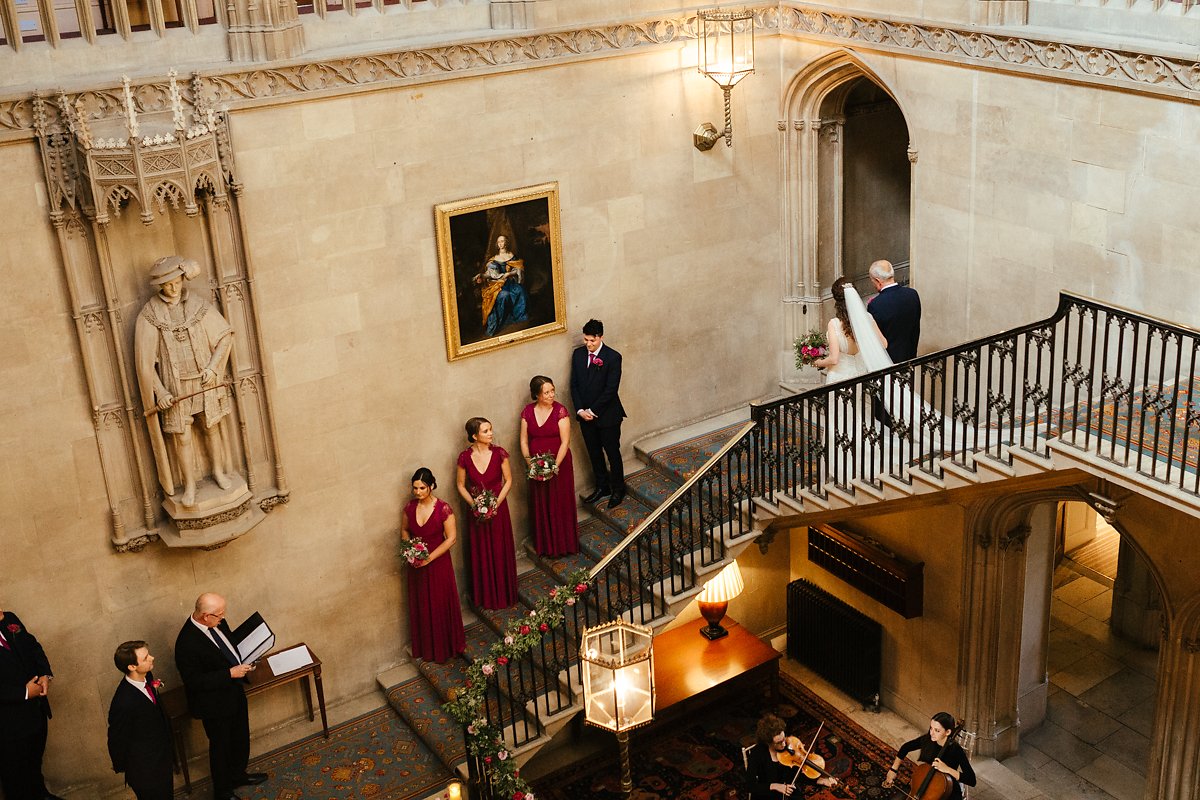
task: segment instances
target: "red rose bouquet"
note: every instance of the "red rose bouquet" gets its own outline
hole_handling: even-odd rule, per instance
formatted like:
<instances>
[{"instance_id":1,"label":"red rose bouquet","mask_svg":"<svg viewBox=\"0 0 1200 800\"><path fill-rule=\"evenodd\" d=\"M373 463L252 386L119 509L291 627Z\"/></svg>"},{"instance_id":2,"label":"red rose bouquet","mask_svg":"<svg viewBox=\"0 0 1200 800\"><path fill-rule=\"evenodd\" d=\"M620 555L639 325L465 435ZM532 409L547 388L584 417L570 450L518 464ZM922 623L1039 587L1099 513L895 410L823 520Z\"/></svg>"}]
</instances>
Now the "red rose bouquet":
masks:
<instances>
[{"instance_id":1,"label":"red rose bouquet","mask_svg":"<svg viewBox=\"0 0 1200 800\"><path fill-rule=\"evenodd\" d=\"M535 481L546 481L552 478L558 474L558 467L554 455L549 453L537 454L531 458L529 463L528 478Z\"/></svg>"},{"instance_id":2,"label":"red rose bouquet","mask_svg":"<svg viewBox=\"0 0 1200 800\"><path fill-rule=\"evenodd\" d=\"M810 331L803 336L795 340L794 345L796 357L796 369L807 366L813 366L815 361L828 356L828 344L824 333L817 331Z\"/></svg>"},{"instance_id":3,"label":"red rose bouquet","mask_svg":"<svg viewBox=\"0 0 1200 800\"><path fill-rule=\"evenodd\" d=\"M486 489L474 496L471 509L473 515L477 521L487 521L491 519L496 515L498 506L498 500L497 495L493 492Z\"/></svg>"},{"instance_id":4,"label":"red rose bouquet","mask_svg":"<svg viewBox=\"0 0 1200 800\"><path fill-rule=\"evenodd\" d=\"M399 555L411 565L428 559L430 554L429 548L424 541L416 537L412 537L406 540L402 540Z\"/></svg>"}]
</instances>

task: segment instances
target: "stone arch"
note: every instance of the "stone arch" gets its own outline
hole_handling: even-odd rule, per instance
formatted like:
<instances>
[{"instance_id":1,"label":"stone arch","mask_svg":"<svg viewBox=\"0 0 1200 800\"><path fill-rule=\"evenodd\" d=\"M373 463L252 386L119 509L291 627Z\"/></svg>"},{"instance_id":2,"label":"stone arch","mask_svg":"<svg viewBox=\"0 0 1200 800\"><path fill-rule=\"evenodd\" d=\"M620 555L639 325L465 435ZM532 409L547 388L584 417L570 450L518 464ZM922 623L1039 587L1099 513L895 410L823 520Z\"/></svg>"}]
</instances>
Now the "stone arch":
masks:
<instances>
[{"instance_id":1,"label":"stone arch","mask_svg":"<svg viewBox=\"0 0 1200 800\"><path fill-rule=\"evenodd\" d=\"M833 203L831 212L822 218L820 212L822 186L835 186L841 191L841 166L822 162L822 139L835 142L844 122L842 114L846 96L857 79L865 78L884 91L907 121L904 106L891 86L853 50L839 49L812 61L790 79L781 99L781 156L784 178L783 217L783 301L791 311L785 316L785 370L790 361L791 342L810 327L820 327L824 320L807 318L814 312L819 316L824 288L818 274L820 240L824 235L841 245L841 212L839 203ZM913 142L908 142L909 161L914 162Z\"/></svg>"},{"instance_id":2,"label":"stone arch","mask_svg":"<svg viewBox=\"0 0 1200 800\"><path fill-rule=\"evenodd\" d=\"M1200 708L1200 656L1200 595L1191 600L1173 616L1165 579L1136 530L1122 523L1122 500L1108 483L1095 477L1080 483L981 499L966 509L962 599L963 609L958 668L957 705L966 721L966 729L975 735L976 752L1002 759L1016 752L1021 732L1017 712L1022 627L1012 621L1024 618L1025 548L1033 512L1043 504L1064 501L1086 502L1112 525L1139 556L1163 598L1165 634L1160 650L1154 732L1147 764L1148 796L1195 796L1173 793L1184 786L1196 786L1193 778L1200 777L1200 757L1180 743L1200 743L1200 723L1195 712ZM1191 752L1184 764L1179 763L1180 755Z\"/></svg>"}]
</instances>

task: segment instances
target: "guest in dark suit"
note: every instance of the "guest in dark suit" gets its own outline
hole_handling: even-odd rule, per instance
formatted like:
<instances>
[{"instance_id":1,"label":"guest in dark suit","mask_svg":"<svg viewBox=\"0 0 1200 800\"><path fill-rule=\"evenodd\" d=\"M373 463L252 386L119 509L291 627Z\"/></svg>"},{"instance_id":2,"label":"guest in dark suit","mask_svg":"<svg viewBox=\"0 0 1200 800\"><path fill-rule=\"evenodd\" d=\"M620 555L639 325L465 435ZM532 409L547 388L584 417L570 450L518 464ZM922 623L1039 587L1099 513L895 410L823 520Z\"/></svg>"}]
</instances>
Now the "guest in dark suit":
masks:
<instances>
[{"instance_id":1,"label":"guest in dark suit","mask_svg":"<svg viewBox=\"0 0 1200 800\"><path fill-rule=\"evenodd\" d=\"M887 352L894 363L899 363L916 357L920 333L921 305L918 293L910 287L896 284L892 264L884 259L872 263L869 269L870 278L878 293L870 302L867 309L874 318L887 343Z\"/></svg>"},{"instance_id":2,"label":"guest in dark suit","mask_svg":"<svg viewBox=\"0 0 1200 800\"><path fill-rule=\"evenodd\" d=\"M114 772L125 774L126 785L132 789L139 800L170 800L173 796L173 760L171 731L166 714L159 701L161 683L152 676L154 660L145 641L126 641L114 653L114 664L125 675L116 688L108 714L108 748Z\"/></svg>"},{"instance_id":3,"label":"guest in dark suit","mask_svg":"<svg viewBox=\"0 0 1200 800\"><path fill-rule=\"evenodd\" d=\"M209 757L215 800L229 800L238 796L233 793L236 787L261 783L267 779L266 773L246 773L249 755L249 730L247 704L243 686L245 677L254 669L253 665L241 664L231 639L231 631L225 619L226 601L219 594L205 593L197 599L193 613L182 627L175 644L176 665L184 684L190 714L202 722L210 747Z\"/></svg>"},{"instance_id":4,"label":"guest in dark suit","mask_svg":"<svg viewBox=\"0 0 1200 800\"><path fill-rule=\"evenodd\" d=\"M625 413L618 394L622 368L621 354L603 343L603 322L593 319L583 326L584 345L575 350L572 357L571 394L593 470L595 485L594 491L582 500L586 503L593 503L611 494L608 508L615 508L623 501L626 491L620 447L620 429Z\"/></svg>"},{"instance_id":5,"label":"guest in dark suit","mask_svg":"<svg viewBox=\"0 0 1200 800\"><path fill-rule=\"evenodd\" d=\"M0 610L0 785L7 800L59 800L47 790L41 770L48 730L47 721L51 716L48 695L52 672L43 648L14 613Z\"/></svg>"}]
</instances>

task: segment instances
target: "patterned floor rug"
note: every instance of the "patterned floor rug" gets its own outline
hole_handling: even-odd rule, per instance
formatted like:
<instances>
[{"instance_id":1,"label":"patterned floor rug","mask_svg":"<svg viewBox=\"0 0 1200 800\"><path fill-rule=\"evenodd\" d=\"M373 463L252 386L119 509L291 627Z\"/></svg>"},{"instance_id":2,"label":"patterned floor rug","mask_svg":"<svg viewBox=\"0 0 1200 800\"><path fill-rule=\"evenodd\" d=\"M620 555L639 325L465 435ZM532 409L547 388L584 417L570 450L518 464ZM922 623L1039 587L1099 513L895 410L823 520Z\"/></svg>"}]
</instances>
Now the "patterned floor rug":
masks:
<instances>
[{"instance_id":1,"label":"patterned floor rug","mask_svg":"<svg viewBox=\"0 0 1200 800\"><path fill-rule=\"evenodd\" d=\"M895 746L883 743L790 677L780 675L781 704L772 706L765 694L722 701L679 720L632 735L630 746L634 786L632 800L734 800L747 797L748 787L740 747L753 743L755 726L760 716L771 708L786 722L787 732L809 742L823 720L824 726L816 750L824 757L827 770L841 779L843 786L832 789L813 785L804 796L824 800L836 798L884 798L892 793L880 788L888 764L896 752ZM622 796L620 789L620 770L613 759L564 768L537 782L533 789L538 800L619 800Z\"/></svg>"},{"instance_id":2,"label":"patterned floor rug","mask_svg":"<svg viewBox=\"0 0 1200 800\"><path fill-rule=\"evenodd\" d=\"M328 741L318 733L252 760L249 769L269 774L266 783L236 790L239 797L275 800L349 800L353 798L370 798L374 800L404 800L428 796L450 780L450 775L435 755L412 734L389 706L331 728ZM206 798L211 796L211 783L207 780L194 782L190 795L182 790L176 793L177 798Z\"/></svg>"}]
</instances>

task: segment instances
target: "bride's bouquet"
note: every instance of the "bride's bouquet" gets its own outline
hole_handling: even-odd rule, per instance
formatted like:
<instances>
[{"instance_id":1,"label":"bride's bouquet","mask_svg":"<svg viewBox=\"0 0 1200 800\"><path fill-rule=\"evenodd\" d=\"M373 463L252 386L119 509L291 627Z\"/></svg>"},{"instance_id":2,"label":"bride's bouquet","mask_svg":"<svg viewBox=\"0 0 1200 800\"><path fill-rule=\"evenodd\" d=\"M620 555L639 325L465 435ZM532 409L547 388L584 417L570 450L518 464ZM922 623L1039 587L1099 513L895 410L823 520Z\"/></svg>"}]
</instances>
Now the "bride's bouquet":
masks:
<instances>
[{"instance_id":1,"label":"bride's bouquet","mask_svg":"<svg viewBox=\"0 0 1200 800\"><path fill-rule=\"evenodd\" d=\"M528 479L536 481L545 481L549 480L558 474L558 467L554 455L550 453L536 454L530 459L528 473Z\"/></svg>"},{"instance_id":2,"label":"bride's bouquet","mask_svg":"<svg viewBox=\"0 0 1200 800\"><path fill-rule=\"evenodd\" d=\"M425 542L421 539L416 537L402 540L399 554L408 564L412 565L418 562L427 560L430 554L429 549Z\"/></svg>"},{"instance_id":3,"label":"bride's bouquet","mask_svg":"<svg viewBox=\"0 0 1200 800\"><path fill-rule=\"evenodd\" d=\"M474 496L471 508L472 514L477 521L483 522L491 519L496 515L498 507L498 499L496 494L490 490L486 489Z\"/></svg>"},{"instance_id":4,"label":"bride's bouquet","mask_svg":"<svg viewBox=\"0 0 1200 800\"><path fill-rule=\"evenodd\" d=\"M796 369L807 366L813 366L815 361L828 356L828 344L825 334L819 331L809 331L803 336L795 340L794 345L796 360Z\"/></svg>"}]
</instances>

